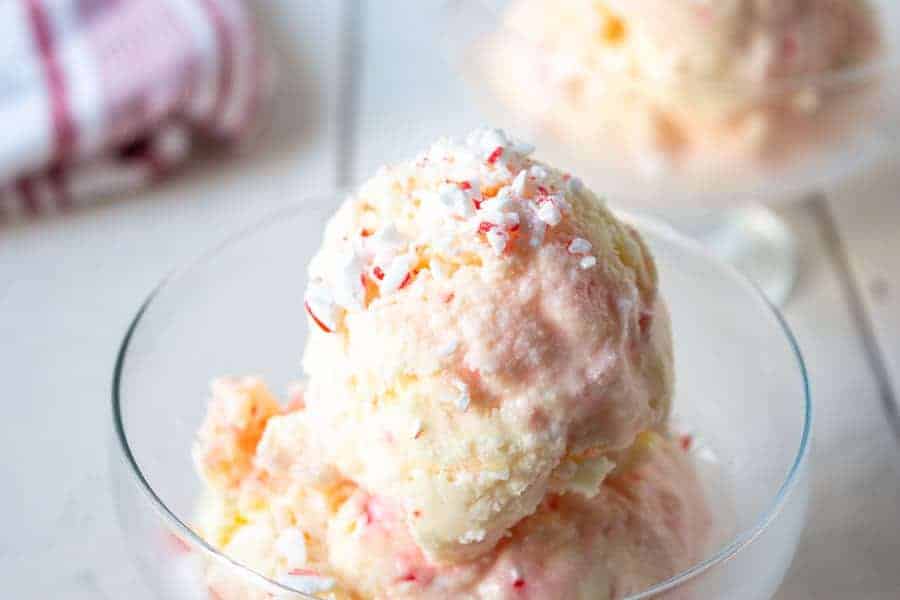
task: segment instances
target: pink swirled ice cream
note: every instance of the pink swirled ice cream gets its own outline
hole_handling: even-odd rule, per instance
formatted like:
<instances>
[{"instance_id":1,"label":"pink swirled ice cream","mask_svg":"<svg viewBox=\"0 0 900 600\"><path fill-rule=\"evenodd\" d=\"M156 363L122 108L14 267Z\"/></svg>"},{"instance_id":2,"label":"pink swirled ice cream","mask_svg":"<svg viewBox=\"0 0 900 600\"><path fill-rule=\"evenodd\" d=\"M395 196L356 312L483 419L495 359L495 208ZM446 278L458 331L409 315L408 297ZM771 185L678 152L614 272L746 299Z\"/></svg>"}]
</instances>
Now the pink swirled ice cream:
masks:
<instances>
[{"instance_id":1,"label":"pink swirled ice cream","mask_svg":"<svg viewBox=\"0 0 900 600\"><path fill-rule=\"evenodd\" d=\"M501 30L474 53L480 66L477 77L492 82L492 89L507 107L570 143L577 140L583 153L604 155L606 149L633 154L642 170L653 173L666 166L702 170L705 162L739 162L780 159L821 141L823 132L845 127L854 115L847 104L854 86L836 86L820 77L863 62L875 54L879 44L877 20L866 1L851 0L515 0L504 11Z\"/></svg>"},{"instance_id":2,"label":"pink swirled ice cream","mask_svg":"<svg viewBox=\"0 0 900 600\"><path fill-rule=\"evenodd\" d=\"M686 568L703 554L710 516L689 459L667 438L673 381L669 317L660 294L654 262L638 233L611 213L576 177L531 159L532 147L490 129L476 131L464 140L442 139L413 160L383 169L345 201L326 228L321 247L309 266L309 284L304 302L311 329L303 361L305 380L289 409L282 409L258 379L220 379L195 449L195 461L210 490L198 518L198 529L211 543L269 577L326 598L614 598L643 589ZM210 584L222 598L246 597L250 592L211 566Z\"/></svg>"}]
</instances>

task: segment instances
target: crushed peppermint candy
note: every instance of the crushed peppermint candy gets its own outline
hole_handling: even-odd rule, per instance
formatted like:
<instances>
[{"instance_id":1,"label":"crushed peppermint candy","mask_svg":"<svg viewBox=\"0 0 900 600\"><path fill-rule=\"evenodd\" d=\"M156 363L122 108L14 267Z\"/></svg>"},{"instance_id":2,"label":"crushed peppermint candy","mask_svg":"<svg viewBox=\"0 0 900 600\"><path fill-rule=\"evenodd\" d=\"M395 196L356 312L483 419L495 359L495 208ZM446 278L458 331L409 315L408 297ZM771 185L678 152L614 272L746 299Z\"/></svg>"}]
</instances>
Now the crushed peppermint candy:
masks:
<instances>
[{"instance_id":1,"label":"crushed peppermint candy","mask_svg":"<svg viewBox=\"0 0 900 600\"><path fill-rule=\"evenodd\" d=\"M476 146L488 155L493 152L497 147L506 149L510 144L510 140L504 131L500 129L487 129L474 132L473 137L476 138L472 140Z\"/></svg>"},{"instance_id":2,"label":"crushed peppermint candy","mask_svg":"<svg viewBox=\"0 0 900 600\"><path fill-rule=\"evenodd\" d=\"M356 251L347 251L339 258L333 283L332 291L335 303L346 309L358 309L362 307L365 295L365 290L361 278L363 274L363 264L361 258Z\"/></svg>"},{"instance_id":3,"label":"crushed peppermint candy","mask_svg":"<svg viewBox=\"0 0 900 600\"><path fill-rule=\"evenodd\" d=\"M376 264L383 264L387 263L408 246L408 240L403 236L391 221L383 226L373 235L365 239L364 246L365 250L371 255L372 261Z\"/></svg>"},{"instance_id":4,"label":"crushed peppermint candy","mask_svg":"<svg viewBox=\"0 0 900 600\"><path fill-rule=\"evenodd\" d=\"M468 218L474 214L475 206L475 198L476 194L473 194L471 185L466 182L468 187L464 188L460 185L446 184L441 187L438 193L438 198L442 205L454 216L462 218Z\"/></svg>"},{"instance_id":5,"label":"crushed peppermint candy","mask_svg":"<svg viewBox=\"0 0 900 600\"><path fill-rule=\"evenodd\" d=\"M497 225L505 225L510 226L518 223L518 215L508 210L512 205L514 201L512 190L508 187L504 187L499 191L495 197L481 203L477 216L479 222L488 222Z\"/></svg>"},{"instance_id":6,"label":"crushed peppermint candy","mask_svg":"<svg viewBox=\"0 0 900 600\"><path fill-rule=\"evenodd\" d=\"M531 191L531 187L528 179L528 175L527 171L523 169L516 176L510 186L512 193L519 198L525 198Z\"/></svg>"},{"instance_id":7,"label":"crushed peppermint candy","mask_svg":"<svg viewBox=\"0 0 900 600\"><path fill-rule=\"evenodd\" d=\"M534 180L538 182L544 181L549 175L548 171L544 167L540 165L532 165L527 174Z\"/></svg>"},{"instance_id":8,"label":"crushed peppermint candy","mask_svg":"<svg viewBox=\"0 0 900 600\"><path fill-rule=\"evenodd\" d=\"M331 258L326 271L317 278L305 297L305 306L313 321L325 332L337 332L345 312L365 309L377 287L376 299L402 290L422 275L422 282L448 279L454 271L455 258L468 254L465 236L474 234L498 257L508 254L511 247L522 242L536 249L545 243L550 228L558 226L572 209L569 200L585 188L581 180L526 158L535 148L515 140L499 129L482 129L471 133L464 141L441 139L409 165L417 171L409 174L404 166L379 170L379 176L389 181L377 181L354 197L357 210L364 212L353 223L353 233L342 238L344 245ZM585 238L574 238L565 245L583 270L596 266L597 258L590 256L591 244ZM438 355L455 351L450 343Z\"/></svg>"},{"instance_id":9,"label":"crushed peppermint candy","mask_svg":"<svg viewBox=\"0 0 900 600\"><path fill-rule=\"evenodd\" d=\"M504 148L498 145L491 153L486 160L487 163L492 165L497 163L499 159L503 156Z\"/></svg>"},{"instance_id":10,"label":"crushed peppermint candy","mask_svg":"<svg viewBox=\"0 0 900 600\"><path fill-rule=\"evenodd\" d=\"M479 543L483 541L486 537L487 532L483 529L476 529L467 531L457 539L462 544L466 544Z\"/></svg>"},{"instance_id":11,"label":"crushed peppermint candy","mask_svg":"<svg viewBox=\"0 0 900 600\"><path fill-rule=\"evenodd\" d=\"M308 313L313 320L321 329L327 333L331 333L337 330L337 323L340 309L334 301L331 291L326 287L320 283L311 283L308 287L305 296L305 307Z\"/></svg>"},{"instance_id":12,"label":"crushed peppermint candy","mask_svg":"<svg viewBox=\"0 0 900 600\"><path fill-rule=\"evenodd\" d=\"M277 579L279 583L296 591L307 594L312 594L328 592L334 589L336 582L334 578L323 576L313 571L302 569L293 569Z\"/></svg>"},{"instance_id":13,"label":"crushed peppermint candy","mask_svg":"<svg viewBox=\"0 0 900 600\"><path fill-rule=\"evenodd\" d=\"M492 227L485 233L488 242L494 251L498 256L502 255L506 249L509 239L509 234L505 231L497 227Z\"/></svg>"},{"instance_id":14,"label":"crushed peppermint candy","mask_svg":"<svg viewBox=\"0 0 900 600\"><path fill-rule=\"evenodd\" d=\"M548 225L555 226L561 222L562 215L559 209L553 201L546 201L541 203L537 211L537 215L539 219Z\"/></svg>"},{"instance_id":15,"label":"crushed peppermint candy","mask_svg":"<svg viewBox=\"0 0 900 600\"><path fill-rule=\"evenodd\" d=\"M394 292L402 288L409 282L410 272L415 260L414 256L408 254L404 254L394 258L384 271L384 278L378 281L379 288L382 293L389 293Z\"/></svg>"},{"instance_id":16,"label":"crushed peppermint candy","mask_svg":"<svg viewBox=\"0 0 900 600\"><path fill-rule=\"evenodd\" d=\"M592 246L590 242L584 238L576 237L570 243L568 247L568 251L573 254L586 254L590 252L592 248Z\"/></svg>"}]
</instances>

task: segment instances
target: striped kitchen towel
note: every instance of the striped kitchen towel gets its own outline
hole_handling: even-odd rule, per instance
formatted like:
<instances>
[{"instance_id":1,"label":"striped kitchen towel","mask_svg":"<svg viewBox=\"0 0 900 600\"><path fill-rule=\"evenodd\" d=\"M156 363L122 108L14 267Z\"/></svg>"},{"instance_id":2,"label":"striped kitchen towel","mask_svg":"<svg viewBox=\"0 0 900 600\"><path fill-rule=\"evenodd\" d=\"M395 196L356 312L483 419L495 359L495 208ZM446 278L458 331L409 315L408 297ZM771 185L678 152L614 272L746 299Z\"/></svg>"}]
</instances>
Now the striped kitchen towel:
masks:
<instances>
[{"instance_id":1,"label":"striped kitchen towel","mask_svg":"<svg viewBox=\"0 0 900 600\"><path fill-rule=\"evenodd\" d=\"M166 173L186 158L192 141L200 137L231 144L245 139L252 128L266 83L267 63L262 55L251 14L241 0L0 0L0 221L72 207L117 192L138 187Z\"/></svg>"}]
</instances>

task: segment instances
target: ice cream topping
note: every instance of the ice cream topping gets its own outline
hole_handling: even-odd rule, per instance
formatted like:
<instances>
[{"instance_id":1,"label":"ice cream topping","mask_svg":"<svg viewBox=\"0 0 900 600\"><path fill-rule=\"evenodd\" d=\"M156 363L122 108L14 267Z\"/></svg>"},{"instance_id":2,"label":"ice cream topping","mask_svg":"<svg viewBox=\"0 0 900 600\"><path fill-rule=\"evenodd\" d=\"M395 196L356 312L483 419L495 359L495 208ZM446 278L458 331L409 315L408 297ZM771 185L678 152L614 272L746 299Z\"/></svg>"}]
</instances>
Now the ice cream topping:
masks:
<instances>
[{"instance_id":1,"label":"ice cream topping","mask_svg":"<svg viewBox=\"0 0 900 600\"><path fill-rule=\"evenodd\" d=\"M419 172L406 174L415 178L418 188L410 191L410 201L422 215L417 220L401 213L400 218L410 235L401 234L396 223L376 217L360 229L361 235L344 237L341 252L328 256L329 264L318 264L306 298L307 311L323 331L335 332L339 319L349 311L359 311L365 308L367 279L373 282L380 297L395 293L406 287L422 268L423 250L440 251L443 255L430 271L443 275L441 262L452 262L475 240L484 244L498 257L508 256L523 238L533 247L543 244L547 228L558 226L569 208L567 197L582 193L580 180L555 173L529 159L534 147L508 139L502 130L489 129L474 132L463 142L442 139L412 165ZM359 192L356 208L362 213L378 214L389 199L363 196L398 177L396 170L386 170ZM588 255L591 242L577 237L571 250L573 254ZM589 255L572 263L586 269L595 262Z\"/></svg>"}]
</instances>

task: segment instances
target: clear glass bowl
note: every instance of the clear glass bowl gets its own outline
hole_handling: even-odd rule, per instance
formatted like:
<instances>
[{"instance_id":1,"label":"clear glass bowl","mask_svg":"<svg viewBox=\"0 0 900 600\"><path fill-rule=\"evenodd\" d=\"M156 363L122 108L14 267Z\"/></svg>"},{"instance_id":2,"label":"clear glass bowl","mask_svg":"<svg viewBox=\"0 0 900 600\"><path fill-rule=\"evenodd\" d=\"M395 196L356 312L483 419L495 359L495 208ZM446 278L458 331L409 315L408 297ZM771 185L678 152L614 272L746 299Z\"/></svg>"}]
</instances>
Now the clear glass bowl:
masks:
<instances>
[{"instance_id":1,"label":"clear glass bowl","mask_svg":"<svg viewBox=\"0 0 900 600\"><path fill-rule=\"evenodd\" d=\"M302 306L305 266L319 244L323 226L340 201L336 195L287 209L234 237L161 283L139 310L121 346L113 381L113 437L110 445L115 497L123 533L149 588L166 600L207 600L201 573L205 562L214 561L260 591L260 598L306 598L228 559L200 539L189 526L202 488L191 461L191 445L205 410L208 380L222 374L257 374L282 391L297 376L307 325ZM704 561L634 598L761 600L772 597L793 557L804 522L808 498L807 463L811 410L805 367L792 335L779 314L750 283L662 224L632 217L655 254L674 327L677 381L675 408L677 422L697 435L696 455L716 509L717 537Z\"/></svg>"},{"instance_id":2,"label":"clear glass bowl","mask_svg":"<svg viewBox=\"0 0 900 600\"><path fill-rule=\"evenodd\" d=\"M801 77L780 77L751 85L711 80L657 83L657 78L633 76L609 77L608 87L617 89L606 102L570 111L564 106L569 95L552 78L560 58L541 48L527 33L506 27L502 13L516 0L452 0L446 4L445 35L449 58L492 121L530 138L551 163L565 165L612 198L633 208L714 207L750 202L775 202L791 199L854 172L896 148L900 135L900 5L892 0L865 0L873 7L880 32L880 49L870 58L850 66ZM686 156L648 156L647 144L631 144L638 133L618 120L586 122L592 112L603 113L605 107L616 109L622 99L656 96L663 111L690 111L679 104L691 100L721 107L707 112L723 113L711 121L721 122L758 109L771 119L772 148L764 153L731 154L726 151L729 133L721 133L720 144L702 147ZM533 72L544 74L543 85L523 88ZM818 98L811 106L798 107L811 97Z\"/></svg>"},{"instance_id":3,"label":"clear glass bowl","mask_svg":"<svg viewBox=\"0 0 900 600\"><path fill-rule=\"evenodd\" d=\"M542 48L528 33L506 27L502 14L515 0L451 0L444 11L447 55L489 120L537 144L539 156L579 174L590 186L632 210L649 211L707 245L717 256L729 262L757 282L775 303L785 301L795 280L796 250L792 232L766 205L800 199L865 168L900 148L900 4L892 0L867 0L876 12L880 38L879 51L862 62L808 76L777 78L750 86L726 81L683 81L661 85L653 77L604 77L602 89L610 99L605 102L580 100L552 75L570 63ZM625 125L634 98L651 98L651 104L684 118L699 113L698 105L707 107L715 134L694 136L718 140L685 153L650 150L635 127ZM726 129L734 115L766 115L767 152L732 152L742 128ZM608 110L611 106L614 118L600 119Z\"/></svg>"}]
</instances>

